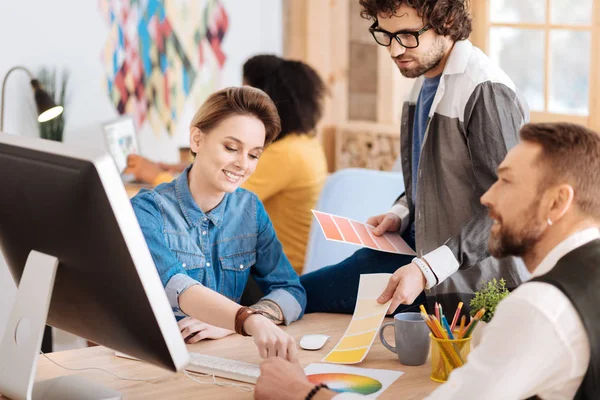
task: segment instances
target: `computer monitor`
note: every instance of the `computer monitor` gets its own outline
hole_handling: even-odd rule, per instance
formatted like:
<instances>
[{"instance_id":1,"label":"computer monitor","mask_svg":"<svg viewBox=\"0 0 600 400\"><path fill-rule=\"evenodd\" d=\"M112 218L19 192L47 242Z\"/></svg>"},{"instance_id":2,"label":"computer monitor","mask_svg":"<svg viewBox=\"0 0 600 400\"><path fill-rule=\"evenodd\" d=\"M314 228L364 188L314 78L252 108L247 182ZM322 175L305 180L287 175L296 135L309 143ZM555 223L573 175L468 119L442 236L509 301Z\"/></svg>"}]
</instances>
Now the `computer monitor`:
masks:
<instances>
[{"instance_id":1,"label":"computer monitor","mask_svg":"<svg viewBox=\"0 0 600 400\"><path fill-rule=\"evenodd\" d=\"M28 137L0 134L0 170L2 174L0 202L0 247L12 275L19 287L16 300L0 348L0 393L11 398L30 398L44 325L48 324L172 371L182 370L190 359L152 258L114 163L105 152L71 148L61 143ZM34 394L43 388L43 383L35 383ZM86 390L86 396L92 391L91 387Z\"/></svg>"},{"instance_id":2,"label":"computer monitor","mask_svg":"<svg viewBox=\"0 0 600 400\"><path fill-rule=\"evenodd\" d=\"M124 116L112 121L104 124L103 128L108 150L112 157L120 173L124 171L127 166L127 156L131 154L140 154L140 149L137 138L135 125L132 117L128 116Z\"/></svg>"}]
</instances>

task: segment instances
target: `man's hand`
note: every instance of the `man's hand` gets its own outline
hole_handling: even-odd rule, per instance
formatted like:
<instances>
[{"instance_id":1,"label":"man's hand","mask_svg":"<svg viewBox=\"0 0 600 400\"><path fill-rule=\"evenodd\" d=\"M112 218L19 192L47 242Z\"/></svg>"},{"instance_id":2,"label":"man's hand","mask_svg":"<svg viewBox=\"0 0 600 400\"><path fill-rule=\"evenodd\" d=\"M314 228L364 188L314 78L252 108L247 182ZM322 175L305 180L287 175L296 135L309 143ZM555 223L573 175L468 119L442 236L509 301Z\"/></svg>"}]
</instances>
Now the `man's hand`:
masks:
<instances>
[{"instance_id":1,"label":"man's hand","mask_svg":"<svg viewBox=\"0 0 600 400\"><path fill-rule=\"evenodd\" d=\"M157 176L164 171L159 165L139 155L135 154L130 154L127 158L127 167L124 172L129 174L133 174L136 180L141 181L147 183L153 183Z\"/></svg>"},{"instance_id":2,"label":"man's hand","mask_svg":"<svg viewBox=\"0 0 600 400\"><path fill-rule=\"evenodd\" d=\"M252 336L262 358L279 357L294 362L297 360L297 347L294 339L282 330L271 321L262 315L255 314L248 317L244 323L244 328L245 332Z\"/></svg>"},{"instance_id":3,"label":"man's hand","mask_svg":"<svg viewBox=\"0 0 600 400\"><path fill-rule=\"evenodd\" d=\"M292 363L279 358L271 358L261 363L261 373L255 387L254 398L258 400L300 400L305 398L315 385L308 380L301 366L297 363Z\"/></svg>"},{"instance_id":4,"label":"man's hand","mask_svg":"<svg viewBox=\"0 0 600 400\"><path fill-rule=\"evenodd\" d=\"M394 274L391 276L387 286L382 294L377 300L381 305L392 299L392 301L388 310L388 314L393 313L400 304L412 304L417 297L424 289L426 285L426 279L417 265L411 263L396 270Z\"/></svg>"},{"instance_id":5,"label":"man's hand","mask_svg":"<svg viewBox=\"0 0 600 400\"><path fill-rule=\"evenodd\" d=\"M396 232L400 229L401 225L401 220L399 216L393 213L388 213L371 217L367 220L367 224L376 228L372 231L376 236L380 236L387 232Z\"/></svg>"},{"instance_id":6,"label":"man's hand","mask_svg":"<svg viewBox=\"0 0 600 400\"><path fill-rule=\"evenodd\" d=\"M177 322L185 342L189 344L193 344L205 339L219 339L235 333L235 332L208 324L190 317L187 317Z\"/></svg>"}]
</instances>

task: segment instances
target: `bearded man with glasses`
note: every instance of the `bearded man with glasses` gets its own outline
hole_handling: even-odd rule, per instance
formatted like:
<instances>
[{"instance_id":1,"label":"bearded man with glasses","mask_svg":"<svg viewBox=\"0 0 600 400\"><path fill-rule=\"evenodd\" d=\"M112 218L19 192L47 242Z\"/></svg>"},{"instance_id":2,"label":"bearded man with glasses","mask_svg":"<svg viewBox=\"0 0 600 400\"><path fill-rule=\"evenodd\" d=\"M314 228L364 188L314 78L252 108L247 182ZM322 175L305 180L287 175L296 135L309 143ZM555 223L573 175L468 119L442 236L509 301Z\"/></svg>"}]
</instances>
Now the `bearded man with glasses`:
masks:
<instances>
[{"instance_id":1,"label":"bearded man with glasses","mask_svg":"<svg viewBox=\"0 0 600 400\"><path fill-rule=\"evenodd\" d=\"M353 313L360 274L386 272L393 274L387 287L378 299L381 304L391 300L390 313L414 309L426 299L430 309L434 301L441 302L446 315L453 315L459 300L467 304L483 281L503 277L511 290L528 277L523 264L512 256L499 260L491 257L486 247L492 223L479 199L497 179L496 169L510 149L517 144L519 129L530 119L527 107L520 98L511 79L482 52L467 40L472 28L468 0L360 0L362 17L373 20L370 32L377 43L387 48L392 60L405 77L417 79L409 96L403 104L401 127L401 158L406 190L388 212L370 218L367 222L376 226L375 234L381 235L386 232L399 232L416 251L417 258L363 249L339 263L300 277L307 292L307 312L328 312Z\"/></svg>"}]
</instances>

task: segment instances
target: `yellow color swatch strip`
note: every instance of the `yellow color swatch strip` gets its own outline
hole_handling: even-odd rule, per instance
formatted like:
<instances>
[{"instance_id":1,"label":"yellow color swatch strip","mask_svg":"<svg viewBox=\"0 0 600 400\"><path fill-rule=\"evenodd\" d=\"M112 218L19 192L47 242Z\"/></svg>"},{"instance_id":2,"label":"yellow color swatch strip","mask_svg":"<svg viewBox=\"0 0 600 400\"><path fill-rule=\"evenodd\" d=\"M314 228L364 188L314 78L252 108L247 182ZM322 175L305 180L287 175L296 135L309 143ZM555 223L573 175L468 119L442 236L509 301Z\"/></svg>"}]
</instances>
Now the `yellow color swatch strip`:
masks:
<instances>
[{"instance_id":1,"label":"yellow color swatch strip","mask_svg":"<svg viewBox=\"0 0 600 400\"><path fill-rule=\"evenodd\" d=\"M381 323L381 315L374 315L374 316L361 319L352 319L352 320L345 334L346 335L353 335L365 332L377 326Z\"/></svg>"},{"instance_id":2,"label":"yellow color swatch strip","mask_svg":"<svg viewBox=\"0 0 600 400\"><path fill-rule=\"evenodd\" d=\"M389 280L390 274L363 274L360 278L356 304L353 316L347 329L343 336L334 348L322 361L331 363L352 364L360 363L366 356L373 343L391 301L384 304L379 304L376 297L365 296L374 293L382 293L386 286Z\"/></svg>"},{"instance_id":3,"label":"yellow color swatch strip","mask_svg":"<svg viewBox=\"0 0 600 400\"><path fill-rule=\"evenodd\" d=\"M329 355L322 360L324 361L334 363L341 363L348 364L360 362L364 357L369 349L370 348L366 347L362 349L351 350L347 351L343 351L335 350L328 354Z\"/></svg>"},{"instance_id":4,"label":"yellow color swatch strip","mask_svg":"<svg viewBox=\"0 0 600 400\"><path fill-rule=\"evenodd\" d=\"M354 313L353 318L361 318L370 317L376 315L385 315L390 304L382 304L378 303L376 299L370 298L366 298L364 299L358 299L355 309Z\"/></svg>"},{"instance_id":5,"label":"yellow color swatch strip","mask_svg":"<svg viewBox=\"0 0 600 400\"><path fill-rule=\"evenodd\" d=\"M371 331L356 335L350 336L344 336L342 340L337 344L336 350L347 350L370 346L374 338L378 331L377 329Z\"/></svg>"}]
</instances>

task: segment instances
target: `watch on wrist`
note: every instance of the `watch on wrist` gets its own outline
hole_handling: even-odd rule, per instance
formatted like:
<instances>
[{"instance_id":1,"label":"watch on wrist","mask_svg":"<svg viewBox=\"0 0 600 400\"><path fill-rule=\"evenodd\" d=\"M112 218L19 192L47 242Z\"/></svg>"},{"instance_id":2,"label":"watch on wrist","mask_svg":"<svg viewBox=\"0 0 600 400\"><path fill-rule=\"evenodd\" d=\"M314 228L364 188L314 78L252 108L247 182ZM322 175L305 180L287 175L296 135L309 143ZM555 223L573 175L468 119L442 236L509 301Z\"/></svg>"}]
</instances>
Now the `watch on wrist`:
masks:
<instances>
[{"instance_id":1,"label":"watch on wrist","mask_svg":"<svg viewBox=\"0 0 600 400\"><path fill-rule=\"evenodd\" d=\"M425 277L426 281L425 289L430 289L437 284L437 279L435 275L429 266L426 262L419 258L415 257L412 261L418 267Z\"/></svg>"},{"instance_id":2,"label":"watch on wrist","mask_svg":"<svg viewBox=\"0 0 600 400\"><path fill-rule=\"evenodd\" d=\"M241 306L238 310L235 316L234 325L234 329L236 333L245 336L251 336L244 330L244 324L247 318L255 314L265 316L265 312L260 310L256 310L245 306Z\"/></svg>"}]
</instances>

